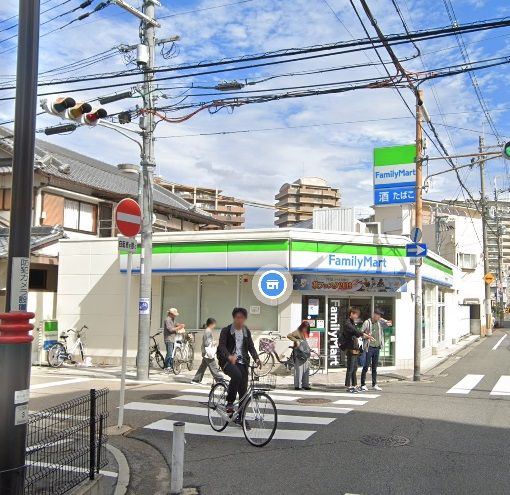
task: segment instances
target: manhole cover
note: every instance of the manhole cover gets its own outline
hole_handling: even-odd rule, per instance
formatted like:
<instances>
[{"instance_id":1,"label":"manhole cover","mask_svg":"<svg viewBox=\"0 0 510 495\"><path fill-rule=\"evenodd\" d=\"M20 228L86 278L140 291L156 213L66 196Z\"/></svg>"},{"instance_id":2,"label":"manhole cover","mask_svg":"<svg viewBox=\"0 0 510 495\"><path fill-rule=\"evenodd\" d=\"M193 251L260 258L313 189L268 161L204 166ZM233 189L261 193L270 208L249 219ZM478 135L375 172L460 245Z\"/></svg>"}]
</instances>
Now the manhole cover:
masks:
<instances>
[{"instance_id":1,"label":"manhole cover","mask_svg":"<svg viewBox=\"0 0 510 495\"><path fill-rule=\"evenodd\" d=\"M296 402L303 404L318 405L331 403L332 402L330 399L320 398L298 398Z\"/></svg>"},{"instance_id":2,"label":"manhole cover","mask_svg":"<svg viewBox=\"0 0 510 495\"><path fill-rule=\"evenodd\" d=\"M175 394L163 393L159 394L150 394L142 397L143 399L148 400L165 400L172 399L176 397Z\"/></svg>"},{"instance_id":3,"label":"manhole cover","mask_svg":"<svg viewBox=\"0 0 510 495\"><path fill-rule=\"evenodd\" d=\"M402 436L391 435L391 436L378 435L372 434L374 435L366 435L361 438L361 442L365 444L370 446L387 447L399 447L407 445L411 441L407 438Z\"/></svg>"}]
</instances>

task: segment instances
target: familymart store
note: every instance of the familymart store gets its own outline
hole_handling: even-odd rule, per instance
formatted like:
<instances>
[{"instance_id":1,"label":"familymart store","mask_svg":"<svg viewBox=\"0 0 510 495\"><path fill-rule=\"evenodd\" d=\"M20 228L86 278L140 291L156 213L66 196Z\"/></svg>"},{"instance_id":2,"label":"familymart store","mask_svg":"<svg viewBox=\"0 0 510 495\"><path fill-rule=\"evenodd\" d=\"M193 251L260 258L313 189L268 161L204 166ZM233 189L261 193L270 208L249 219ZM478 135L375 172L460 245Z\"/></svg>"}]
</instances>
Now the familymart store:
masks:
<instances>
[{"instance_id":1,"label":"familymart store","mask_svg":"<svg viewBox=\"0 0 510 495\"><path fill-rule=\"evenodd\" d=\"M197 232L159 233L154 235L153 258L153 293L151 315L153 332L160 328L167 308L178 307L181 320L188 329L200 329L208 317L214 317L220 326L229 324L233 306L245 306L249 313L248 325L257 337L270 330L285 335L296 328L303 319L309 320L312 328L312 344L326 357L328 369L343 367L344 357L338 346L338 331L342 329L350 305L361 308L362 318L368 318L375 307L382 309L386 319L392 320L392 326L386 329L382 360L386 366L412 368L414 327L413 269L405 255L406 237L297 229L264 229ZM121 331L122 296L125 284L126 256L117 254L116 239L87 241L66 241L62 243L59 278L58 315L67 327L85 323L91 328L103 329L98 336L88 334L88 348L94 356L118 357ZM455 266L432 254L424 263L424 301L441 298L441 303L452 308L439 314L436 303L424 312L424 357L430 355L438 334L438 315L442 316L444 326L450 317L454 329L456 316ZM273 306L261 302L252 288L253 275L263 267L277 267L291 275L292 289L288 299ZM130 315L129 355L133 358L136 351L136 309ZM139 268L139 257L134 255L135 279ZM132 307L137 308L137 297L134 293ZM97 273L86 276L87 268Z\"/></svg>"},{"instance_id":2,"label":"familymart store","mask_svg":"<svg viewBox=\"0 0 510 495\"><path fill-rule=\"evenodd\" d=\"M230 322L232 307L237 306L247 307L249 314L249 327L258 335L272 330L285 335L296 328L304 318L311 323L313 345L326 357L328 369L344 366L344 357L338 346L338 331L342 329L350 305L360 307L362 319L368 318L376 307L381 309L393 325L387 328L381 356L383 364L389 366L410 365L413 353L414 300L412 296L414 271L405 255L405 238L398 236L380 236L313 231L301 229L271 229L266 230L211 232L188 234L182 233L156 237L153 258L153 269L160 277L161 290L160 313L169 307L178 307L183 321L188 328L201 328L208 317L214 317L221 326ZM258 299L252 285L253 275L263 267L280 267L291 274L293 285L291 296L284 302L271 307ZM453 267L439 257L426 258L424 267L425 295L424 300L428 301L440 291L443 302L453 299ZM437 311L429 311L424 314L424 333L430 336L437 325ZM424 346L424 355L429 355L428 349ZM432 348L433 337L428 339Z\"/></svg>"}]
</instances>

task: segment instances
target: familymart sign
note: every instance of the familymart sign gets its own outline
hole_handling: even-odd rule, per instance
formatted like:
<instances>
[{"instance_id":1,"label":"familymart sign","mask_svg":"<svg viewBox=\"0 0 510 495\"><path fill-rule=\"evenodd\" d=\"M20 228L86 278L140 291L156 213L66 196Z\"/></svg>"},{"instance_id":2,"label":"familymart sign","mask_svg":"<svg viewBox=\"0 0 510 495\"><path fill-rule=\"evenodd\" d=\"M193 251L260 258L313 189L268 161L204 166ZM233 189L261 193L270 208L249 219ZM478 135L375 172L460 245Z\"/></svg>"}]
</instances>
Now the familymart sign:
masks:
<instances>
[{"instance_id":1,"label":"familymart sign","mask_svg":"<svg viewBox=\"0 0 510 495\"><path fill-rule=\"evenodd\" d=\"M378 148L374 148L374 205L387 205L409 203L415 202L416 180L416 145L408 145Z\"/></svg>"}]
</instances>

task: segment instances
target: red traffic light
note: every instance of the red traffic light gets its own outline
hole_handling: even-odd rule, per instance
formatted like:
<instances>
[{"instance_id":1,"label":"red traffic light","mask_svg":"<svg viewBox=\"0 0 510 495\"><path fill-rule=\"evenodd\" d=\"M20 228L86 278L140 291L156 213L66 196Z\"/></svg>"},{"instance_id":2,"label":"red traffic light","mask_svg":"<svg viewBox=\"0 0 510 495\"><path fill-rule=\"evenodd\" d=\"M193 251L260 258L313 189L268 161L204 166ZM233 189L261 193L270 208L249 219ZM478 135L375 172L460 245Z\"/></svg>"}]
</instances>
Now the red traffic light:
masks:
<instances>
[{"instance_id":1,"label":"red traffic light","mask_svg":"<svg viewBox=\"0 0 510 495\"><path fill-rule=\"evenodd\" d=\"M93 112L85 114L84 117L84 124L89 125L96 125L99 120L100 119L104 118L108 115L106 110L102 108L99 108Z\"/></svg>"}]
</instances>

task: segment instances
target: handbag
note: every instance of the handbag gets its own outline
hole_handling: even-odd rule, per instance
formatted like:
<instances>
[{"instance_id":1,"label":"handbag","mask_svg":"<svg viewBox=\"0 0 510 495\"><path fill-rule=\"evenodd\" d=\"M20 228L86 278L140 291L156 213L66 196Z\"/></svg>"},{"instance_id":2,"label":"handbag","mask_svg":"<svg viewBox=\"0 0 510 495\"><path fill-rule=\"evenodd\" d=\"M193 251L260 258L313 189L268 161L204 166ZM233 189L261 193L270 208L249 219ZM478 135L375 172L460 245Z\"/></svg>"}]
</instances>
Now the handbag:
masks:
<instances>
[{"instance_id":1,"label":"handbag","mask_svg":"<svg viewBox=\"0 0 510 495\"><path fill-rule=\"evenodd\" d=\"M360 348L359 344L358 337L353 337L353 348L351 352L354 355L359 355L360 353Z\"/></svg>"},{"instance_id":2,"label":"handbag","mask_svg":"<svg viewBox=\"0 0 510 495\"><path fill-rule=\"evenodd\" d=\"M305 340L301 340L301 341L294 351L295 352L295 356L299 361L304 362L305 362L310 358L311 354L311 350L309 345L307 341Z\"/></svg>"},{"instance_id":3,"label":"handbag","mask_svg":"<svg viewBox=\"0 0 510 495\"><path fill-rule=\"evenodd\" d=\"M208 359L213 359L216 357L217 351L217 346L216 346L212 344L210 346L206 346L205 349L205 357Z\"/></svg>"}]
</instances>

